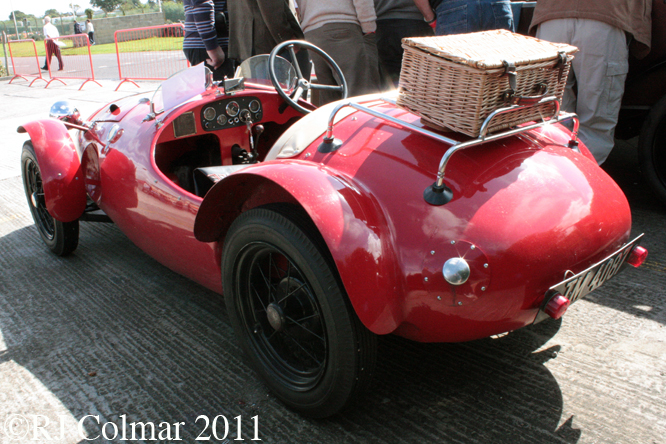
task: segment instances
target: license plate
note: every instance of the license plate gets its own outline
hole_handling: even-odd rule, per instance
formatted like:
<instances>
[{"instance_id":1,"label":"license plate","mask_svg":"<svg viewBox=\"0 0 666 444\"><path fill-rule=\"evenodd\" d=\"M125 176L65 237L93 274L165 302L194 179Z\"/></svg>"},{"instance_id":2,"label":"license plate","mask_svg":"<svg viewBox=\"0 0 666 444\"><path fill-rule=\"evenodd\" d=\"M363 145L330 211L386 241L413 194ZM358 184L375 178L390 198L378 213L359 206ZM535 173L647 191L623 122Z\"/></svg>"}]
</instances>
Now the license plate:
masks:
<instances>
[{"instance_id":1,"label":"license plate","mask_svg":"<svg viewBox=\"0 0 666 444\"><path fill-rule=\"evenodd\" d=\"M587 269L565 280L550 288L551 291L555 291L566 297L572 303L585 296L608 280L619 272L634 247L642 236L642 234L603 260L593 265Z\"/></svg>"}]
</instances>

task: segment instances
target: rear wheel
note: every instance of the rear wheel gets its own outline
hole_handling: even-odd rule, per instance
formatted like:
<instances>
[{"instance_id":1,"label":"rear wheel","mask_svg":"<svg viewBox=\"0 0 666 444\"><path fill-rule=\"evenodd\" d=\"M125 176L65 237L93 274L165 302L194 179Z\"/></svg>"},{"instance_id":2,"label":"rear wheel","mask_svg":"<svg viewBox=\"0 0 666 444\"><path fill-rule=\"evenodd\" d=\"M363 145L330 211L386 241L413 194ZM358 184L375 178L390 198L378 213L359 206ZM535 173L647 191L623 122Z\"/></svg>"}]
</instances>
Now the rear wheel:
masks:
<instances>
[{"instance_id":1,"label":"rear wheel","mask_svg":"<svg viewBox=\"0 0 666 444\"><path fill-rule=\"evenodd\" d=\"M659 199L666 205L666 96L664 96L653 106L642 128L639 140L638 149L639 161L641 169L648 183Z\"/></svg>"},{"instance_id":2,"label":"rear wheel","mask_svg":"<svg viewBox=\"0 0 666 444\"><path fill-rule=\"evenodd\" d=\"M287 217L275 211L261 208L245 212L231 226L225 241L222 266L225 299L231 321L250 363L277 397L290 407L307 416L324 417L335 414L361 393L370 381L376 358L376 337L361 324L349 303L335 271L322 252L321 240L311 223L303 218Z\"/></svg>"},{"instance_id":3,"label":"rear wheel","mask_svg":"<svg viewBox=\"0 0 666 444\"><path fill-rule=\"evenodd\" d=\"M35 155L32 143L28 141L24 144L21 157L23 184L27 199L34 222L42 239L48 248L55 254L59 256L64 256L69 254L77 248L79 235L79 224L78 220L70 222L62 222L53 218L47 211L40 168Z\"/></svg>"}]
</instances>

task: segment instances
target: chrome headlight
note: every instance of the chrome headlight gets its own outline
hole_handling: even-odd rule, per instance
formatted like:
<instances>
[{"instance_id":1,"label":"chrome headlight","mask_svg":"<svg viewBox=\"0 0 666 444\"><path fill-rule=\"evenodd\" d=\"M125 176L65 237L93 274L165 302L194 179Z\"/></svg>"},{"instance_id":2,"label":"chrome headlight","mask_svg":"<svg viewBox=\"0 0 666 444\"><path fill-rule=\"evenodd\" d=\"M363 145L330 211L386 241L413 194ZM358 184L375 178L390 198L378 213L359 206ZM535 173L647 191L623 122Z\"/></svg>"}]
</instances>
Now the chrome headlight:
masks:
<instances>
[{"instance_id":1,"label":"chrome headlight","mask_svg":"<svg viewBox=\"0 0 666 444\"><path fill-rule=\"evenodd\" d=\"M49 113L49 117L55 118L59 120L71 123L81 125L80 113L76 107L70 102L66 100L55 102L50 109Z\"/></svg>"}]
</instances>

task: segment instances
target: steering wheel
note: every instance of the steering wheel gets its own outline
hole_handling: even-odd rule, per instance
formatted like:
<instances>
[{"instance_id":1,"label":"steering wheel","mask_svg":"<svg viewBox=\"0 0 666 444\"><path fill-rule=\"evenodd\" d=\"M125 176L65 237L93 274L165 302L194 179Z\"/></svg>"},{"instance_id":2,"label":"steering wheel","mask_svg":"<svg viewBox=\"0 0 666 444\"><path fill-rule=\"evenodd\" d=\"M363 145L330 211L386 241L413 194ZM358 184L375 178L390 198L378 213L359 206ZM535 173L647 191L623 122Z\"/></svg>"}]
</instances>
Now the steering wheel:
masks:
<instances>
[{"instance_id":1,"label":"steering wheel","mask_svg":"<svg viewBox=\"0 0 666 444\"><path fill-rule=\"evenodd\" d=\"M291 107L304 114L308 114L312 111L298 104L298 100L302 97L306 97L309 89L335 91L342 93L342 99L347 98L348 92L347 83L341 70L334 60L321 49L314 45L304 41L298 40L290 40L281 43L274 48L270 54L269 59L269 74L272 82L277 92L286 102ZM312 51L321 56L327 65L333 72L335 78L339 80L338 85L326 85L310 83L308 79L305 79L298 64L294 47L305 48ZM287 48L291 56L298 77L296 87L290 95L281 87L277 78L275 63L278 53Z\"/></svg>"}]
</instances>

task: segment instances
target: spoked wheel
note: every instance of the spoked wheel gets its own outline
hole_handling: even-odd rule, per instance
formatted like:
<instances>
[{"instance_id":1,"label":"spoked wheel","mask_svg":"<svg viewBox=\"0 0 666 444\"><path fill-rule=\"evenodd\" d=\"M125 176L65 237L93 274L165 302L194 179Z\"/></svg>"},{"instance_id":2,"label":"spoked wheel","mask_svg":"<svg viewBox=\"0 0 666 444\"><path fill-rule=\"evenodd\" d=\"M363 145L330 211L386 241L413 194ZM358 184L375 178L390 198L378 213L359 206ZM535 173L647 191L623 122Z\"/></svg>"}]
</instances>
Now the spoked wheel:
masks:
<instances>
[{"instance_id":1,"label":"spoked wheel","mask_svg":"<svg viewBox=\"0 0 666 444\"><path fill-rule=\"evenodd\" d=\"M50 250L58 256L64 256L69 254L77 248L79 235L79 225L78 220L64 223L53 218L47 211L40 169L31 142L26 142L23 147L22 154L22 173L24 188L32 216L41 238Z\"/></svg>"},{"instance_id":2,"label":"spoked wheel","mask_svg":"<svg viewBox=\"0 0 666 444\"><path fill-rule=\"evenodd\" d=\"M226 238L223 255L223 279L225 298L232 323L251 364L274 393L287 405L305 415L313 417L326 417L338 412L362 391L370 380L376 357L376 337L361 324L346 298L333 270L318 247L319 241L309 224L302 220L295 222L277 212L266 209L255 209L243 214L232 225Z\"/></svg>"},{"instance_id":3,"label":"spoked wheel","mask_svg":"<svg viewBox=\"0 0 666 444\"><path fill-rule=\"evenodd\" d=\"M660 99L652 108L648 116L643 125L639 139L638 149L639 161L641 169L648 183L659 199L666 205L666 96Z\"/></svg>"}]
</instances>

